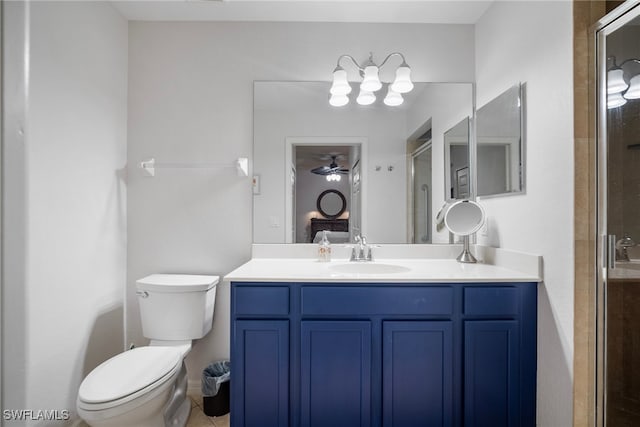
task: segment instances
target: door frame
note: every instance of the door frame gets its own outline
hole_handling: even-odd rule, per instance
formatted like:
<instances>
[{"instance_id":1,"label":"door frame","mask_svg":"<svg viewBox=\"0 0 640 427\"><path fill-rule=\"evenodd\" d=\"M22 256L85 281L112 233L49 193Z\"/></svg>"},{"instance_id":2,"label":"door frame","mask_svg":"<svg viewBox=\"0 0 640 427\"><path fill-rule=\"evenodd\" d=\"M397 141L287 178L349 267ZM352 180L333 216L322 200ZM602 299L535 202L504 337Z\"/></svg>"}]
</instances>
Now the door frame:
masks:
<instances>
[{"instance_id":1,"label":"door frame","mask_svg":"<svg viewBox=\"0 0 640 427\"><path fill-rule=\"evenodd\" d=\"M595 51L594 59L595 77L595 127L594 131L596 142L595 168L596 172L596 188L595 255L594 263L595 271L595 341L595 426L600 427L606 427L606 396L607 386L606 369L607 365L606 334L607 271L612 257L615 261L615 248L611 247L612 240L608 234L607 219L608 187L607 183L608 167L607 163L608 159L606 87L607 64L606 37L640 15L640 1L627 1L598 21L592 29L591 33Z\"/></svg>"},{"instance_id":2,"label":"door frame","mask_svg":"<svg viewBox=\"0 0 640 427\"><path fill-rule=\"evenodd\" d=\"M285 137L285 163L288 172L289 166L295 161L293 158L293 147L301 145L320 146L340 145L343 146L360 146L361 180L360 185L361 199L361 216L360 221L362 233L366 233L367 217L363 213L367 204L367 161L368 155L367 151L368 137L359 137L347 136L343 137L329 136L325 137L317 136L311 137ZM285 180L284 184L285 192L285 243L294 243L294 237L291 232L293 225L294 218L293 211L293 200L292 195L291 180L287 172L285 175Z\"/></svg>"}]
</instances>

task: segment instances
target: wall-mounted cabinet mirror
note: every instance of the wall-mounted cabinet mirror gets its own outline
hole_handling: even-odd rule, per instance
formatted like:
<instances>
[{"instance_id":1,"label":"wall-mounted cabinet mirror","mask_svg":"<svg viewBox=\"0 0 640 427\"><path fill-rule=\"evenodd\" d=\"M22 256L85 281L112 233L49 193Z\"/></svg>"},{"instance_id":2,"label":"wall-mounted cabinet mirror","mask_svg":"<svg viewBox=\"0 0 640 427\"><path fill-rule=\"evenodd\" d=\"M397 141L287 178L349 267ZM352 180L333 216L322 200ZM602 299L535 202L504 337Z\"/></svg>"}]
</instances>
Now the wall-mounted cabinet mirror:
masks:
<instances>
[{"instance_id":1,"label":"wall-mounted cabinet mirror","mask_svg":"<svg viewBox=\"0 0 640 427\"><path fill-rule=\"evenodd\" d=\"M253 197L253 235L255 243L310 243L321 227L329 227L337 233L362 234L372 243L411 243L414 225L422 243L448 243L448 231L435 229L435 222L430 218L445 201L444 166L444 134L463 118L472 115L473 83L417 83L411 92L403 95L402 105L392 107L383 104L386 88L377 93L378 99L373 105L362 106L353 101L358 89L347 106L339 107L328 105L330 82L254 82L254 138L253 171L260 179L260 192ZM317 206L317 196L327 190L337 190L346 197L346 210L333 220L322 215ZM420 171L413 170L411 159L416 149L425 144L431 149L426 161L415 162ZM336 168L339 178L311 172L327 171ZM412 185L413 173L423 181ZM423 135L429 135L429 141L424 141Z\"/></svg>"},{"instance_id":2,"label":"wall-mounted cabinet mirror","mask_svg":"<svg viewBox=\"0 0 640 427\"><path fill-rule=\"evenodd\" d=\"M460 199L468 199L470 196L470 189L469 138L470 131L469 128L470 122L469 117L466 117L453 127L445 132L444 136L445 158L445 192L447 196L447 200Z\"/></svg>"},{"instance_id":3,"label":"wall-mounted cabinet mirror","mask_svg":"<svg viewBox=\"0 0 640 427\"><path fill-rule=\"evenodd\" d=\"M477 196L492 196L519 193L524 191L524 159L523 123L524 85L517 84L513 86L477 110L476 119L476 138Z\"/></svg>"}]
</instances>

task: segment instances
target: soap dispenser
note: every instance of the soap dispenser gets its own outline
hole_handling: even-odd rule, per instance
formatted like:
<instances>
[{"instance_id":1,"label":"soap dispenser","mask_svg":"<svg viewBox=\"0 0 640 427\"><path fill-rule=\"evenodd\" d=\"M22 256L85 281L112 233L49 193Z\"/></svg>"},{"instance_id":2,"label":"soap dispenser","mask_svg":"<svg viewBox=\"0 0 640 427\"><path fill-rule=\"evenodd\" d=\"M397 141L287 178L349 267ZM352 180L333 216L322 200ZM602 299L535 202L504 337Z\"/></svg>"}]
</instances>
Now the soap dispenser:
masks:
<instances>
[{"instance_id":1,"label":"soap dispenser","mask_svg":"<svg viewBox=\"0 0 640 427\"><path fill-rule=\"evenodd\" d=\"M327 231L323 229L322 234L322 239L319 243L318 250L318 261L325 262L329 262L331 259L331 246L329 241L327 237Z\"/></svg>"}]
</instances>

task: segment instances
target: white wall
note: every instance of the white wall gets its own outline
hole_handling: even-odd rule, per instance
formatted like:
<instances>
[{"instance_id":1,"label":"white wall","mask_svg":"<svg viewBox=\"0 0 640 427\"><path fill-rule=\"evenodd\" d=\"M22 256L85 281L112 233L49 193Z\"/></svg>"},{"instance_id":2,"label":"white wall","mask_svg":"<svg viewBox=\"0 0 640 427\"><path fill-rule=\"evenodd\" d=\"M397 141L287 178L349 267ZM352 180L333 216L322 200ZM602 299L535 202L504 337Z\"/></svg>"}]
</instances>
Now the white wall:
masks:
<instances>
[{"instance_id":1,"label":"white wall","mask_svg":"<svg viewBox=\"0 0 640 427\"><path fill-rule=\"evenodd\" d=\"M398 50L406 56L415 81L473 81L473 25L437 25L266 23L164 23L131 22L129 29L129 124L128 155L130 178L128 192L128 339L141 345L146 342L141 333L137 305L133 291L135 279L154 272L204 272L224 275L249 258L252 239L252 195L249 179L237 179L230 171L159 171L154 179L142 178L134 163L153 155L158 161L187 162L230 162L238 156L251 157L253 141L253 80L328 81L339 55L348 53L363 61L371 50L379 57ZM213 333L196 344L187 361L191 379L196 381L207 362L229 356L229 295L227 286L220 286L217 299Z\"/></svg>"},{"instance_id":2,"label":"white wall","mask_svg":"<svg viewBox=\"0 0 640 427\"><path fill-rule=\"evenodd\" d=\"M7 209L22 210L24 217L24 242L15 242L25 250L14 261L24 266L23 282L11 281L4 283L20 312L13 312L4 326L11 344L11 337L22 334L23 367L4 364L6 372L18 372L17 395L24 388L21 398L5 400L5 409L65 409L74 412L78 387L84 376L99 363L122 350L123 287L126 273L126 193L123 170L126 163L127 23L110 4L102 2L52 3L35 1L31 6L29 91L23 156L9 151L5 162L18 162L16 170L4 170L10 174L6 184L23 180L24 200L7 193ZM49 425L45 420L37 425Z\"/></svg>"},{"instance_id":3,"label":"white wall","mask_svg":"<svg viewBox=\"0 0 640 427\"><path fill-rule=\"evenodd\" d=\"M538 330L538 426L572 426L573 303L573 96L572 5L570 1L533 2L495 2L476 25L476 61L477 105L482 106L515 83L526 82L526 194L480 200L489 218L489 232L486 238L479 237L480 243L539 254L544 258L544 283L539 289Z\"/></svg>"}]
</instances>

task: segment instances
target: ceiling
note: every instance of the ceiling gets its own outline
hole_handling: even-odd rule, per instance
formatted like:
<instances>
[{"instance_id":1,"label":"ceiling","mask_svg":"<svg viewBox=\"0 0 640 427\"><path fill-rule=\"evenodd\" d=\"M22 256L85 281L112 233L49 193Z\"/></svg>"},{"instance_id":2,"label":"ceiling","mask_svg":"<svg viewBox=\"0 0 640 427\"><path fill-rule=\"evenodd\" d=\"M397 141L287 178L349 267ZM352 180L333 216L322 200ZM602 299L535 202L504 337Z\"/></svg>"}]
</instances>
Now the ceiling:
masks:
<instances>
[{"instance_id":1,"label":"ceiling","mask_svg":"<svg viewBox=\"0 0 640 427\"><path fill-rule=\"evenodd\" d=\"M351 22L374 23L431 23L454 24L474 24L488 8L493 0L373 0L186 0L125 0L112 2L122 15L129 20L146 21L258 21L281 22Z\"/></svg>"}]
</instances>

